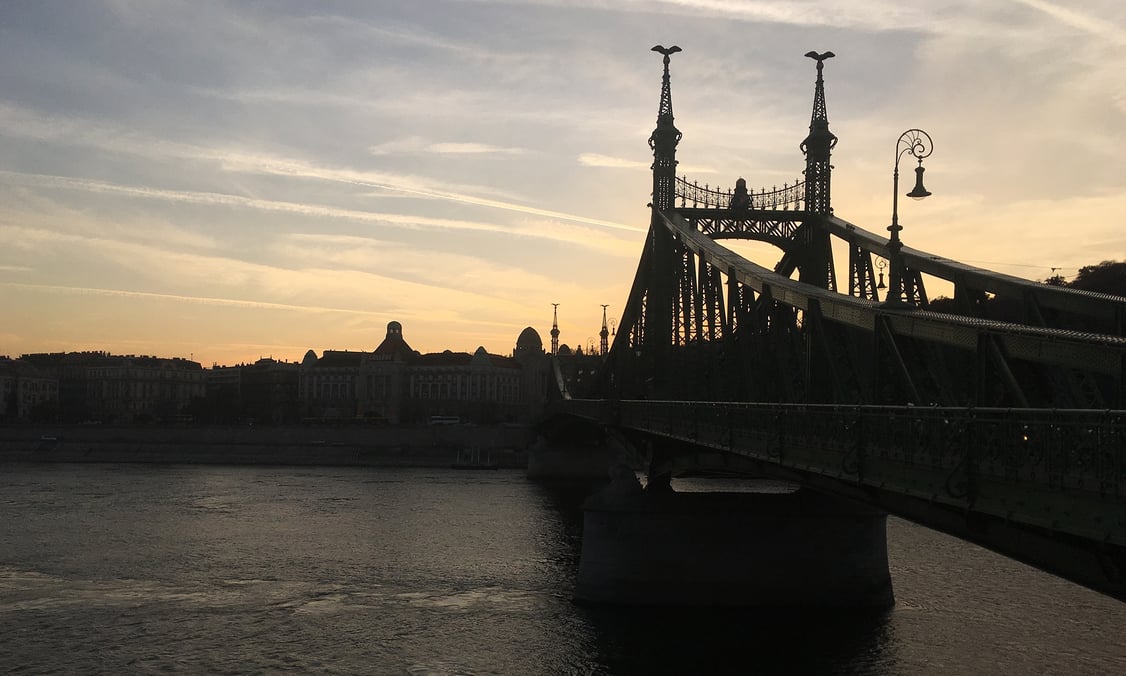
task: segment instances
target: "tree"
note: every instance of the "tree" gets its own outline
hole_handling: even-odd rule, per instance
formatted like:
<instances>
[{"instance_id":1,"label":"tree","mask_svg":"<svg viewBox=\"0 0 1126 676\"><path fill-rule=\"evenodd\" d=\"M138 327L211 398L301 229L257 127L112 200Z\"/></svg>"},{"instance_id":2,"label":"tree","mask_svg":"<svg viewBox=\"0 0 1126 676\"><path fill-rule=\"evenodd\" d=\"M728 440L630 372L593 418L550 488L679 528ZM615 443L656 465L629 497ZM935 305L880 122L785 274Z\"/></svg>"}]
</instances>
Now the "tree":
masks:
<instances>
[{"instance_id":1,"label":"tree","mask_svg":"<svg viewBox=\"0 0 1126 676\"><path fill-rule=\"evenodd\" d=\"M1077 276L1068 286L1075 289L1111 294L1126 297L1126 261L1115 261L1107 260L1095 265L1085 266L1079 269Z\"/></svg>"}]
</instances>

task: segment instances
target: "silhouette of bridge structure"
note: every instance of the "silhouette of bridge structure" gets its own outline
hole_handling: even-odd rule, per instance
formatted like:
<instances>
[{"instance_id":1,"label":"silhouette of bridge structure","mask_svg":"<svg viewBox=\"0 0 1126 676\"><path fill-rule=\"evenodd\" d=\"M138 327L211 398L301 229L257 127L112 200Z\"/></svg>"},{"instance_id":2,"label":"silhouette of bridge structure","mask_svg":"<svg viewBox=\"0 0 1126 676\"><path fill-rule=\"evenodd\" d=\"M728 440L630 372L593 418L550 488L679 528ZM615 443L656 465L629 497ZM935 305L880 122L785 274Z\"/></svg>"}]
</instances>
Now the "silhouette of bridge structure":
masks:
<instances>
[{"instance_id":1,"label":"silhouette of bridge structure","mask_svg":"<svg viewBox=\"0 0 1126 676\"><path fill-rule=\"evenodd\" d=\"M746 189L743 179L726 191L677 177L676 149L682 135L674 124L669 65L676 48L659 48L664 66L656 128L649 141L654 156L651 222L635 277L595 388L564 394L552 411L568 420L583 419L628 437L648 455L650 490L668 485L674 458L692 456L740 458L740 466L874 507L959 536L1126 601L1126 298L1048 285L993 272L908 247L898 241L863 229L835 215L831 203L831 154L837 139L829 130L823 70L830 53L811 53L817 72L809 133L800 146L806 160L802 177L781 188ZM745 258L721 243L728 239L765 241L781 251L769 268ZM937 312L925 290L927 278L944 280L954 287L953 299ZM880 298L884 279L873 274L881 262L891 264L894 298ZM833 250L848 251L847 287L836 271Z\"/></svg>"}]
</instances>

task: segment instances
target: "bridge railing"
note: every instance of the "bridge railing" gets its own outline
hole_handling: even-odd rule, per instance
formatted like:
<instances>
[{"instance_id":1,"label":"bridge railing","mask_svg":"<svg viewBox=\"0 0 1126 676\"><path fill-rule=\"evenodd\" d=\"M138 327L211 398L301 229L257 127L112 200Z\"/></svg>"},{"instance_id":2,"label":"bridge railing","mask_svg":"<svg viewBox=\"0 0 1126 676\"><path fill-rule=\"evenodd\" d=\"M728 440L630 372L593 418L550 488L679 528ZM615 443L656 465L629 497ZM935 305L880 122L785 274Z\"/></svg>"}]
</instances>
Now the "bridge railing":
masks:
<instances>
[{"instance_id":1,"label":"bridge railing","mask_svg":"<svg viewBox=\"0 0 1126 676\"><path fill-rule=\"evenodd\" d=\"M745 209L770 211L781 210L801 211L805 198L805 181L797 180L793 185L785 184L780 188L773 186L769 191L764 187L757 191L752 189L746 194L747 201L742 205ZM675 181L675 195L681 207L727 209L732 206L736 193L730 188L725 190L718 187L713 188L707 184L700 186L698 182L689 182L685 177L677 177Z\"/></svg>"},{"instance_id":2,"label":"bridge railing","mask_svg":"<svg viewBox=\"0 0 1126 676\"><path fill-rule=\"evenodd\" d=\"M1108 542L1126 540L1126 411L803 405L656 401L584 402L584 416L651 434L748 457L792 471L803 472L971 510Z\"/></svg>"}]
</instances>

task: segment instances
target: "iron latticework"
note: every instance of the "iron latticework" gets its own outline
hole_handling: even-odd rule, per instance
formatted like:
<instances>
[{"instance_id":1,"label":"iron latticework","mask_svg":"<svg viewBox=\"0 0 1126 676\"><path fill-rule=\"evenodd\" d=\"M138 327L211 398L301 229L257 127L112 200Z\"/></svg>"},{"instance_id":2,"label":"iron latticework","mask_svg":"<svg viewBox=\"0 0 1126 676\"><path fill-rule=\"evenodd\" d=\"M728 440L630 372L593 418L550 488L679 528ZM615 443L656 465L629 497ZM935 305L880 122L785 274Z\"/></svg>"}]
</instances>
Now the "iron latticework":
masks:
<instances>
[{"instance_id":1,"label":"iron latticework","mask_svg":"<svg viewBox=\"0 0 1126 676\"><path fill-rule=\"evenodd\" d=\"M735 189L723 189L688 181L686 177L676 177L675 197L680 203L680 208L691 208L730 209L742 211L802 211L805 197L805 183L799 180L792 184L786 184L782 187L762 188L745 192L739 200Z\"/></svg>"},{"instance_id":2,"label":"iron latticework","mask_svg":"<svg viewBox=\"0 0 1126 676\"><path fill-rule=\"evenodd\" d=\"M826 106L823 73L824 61L836 55L830 51L819 54L811 50L806 56L814 59L817 64L817 75L812 115L809 134L799 147L806 156L805 184L806 190L806 208L813 213L825 215L831 212L831 173L830 156L838 138L830 132Z\"/></svg>"},{"instance_id":3,"label":"iron latticework","mask_svg":"<svg viewBox=\"0 0 1126 676\"><path fill-rule=\"evenodd\" d=\"M682 136L681 132L674 126L669 67L671 54L681 51L676 45L668 48L658 45L651 49L663 55L663 71L661 95L656 127L649 139L649 143L654 155L654 161L652 166L653 178L653 204L659 209L664 210L674 207L674 187L676 176L676 148Z\"/></svg>"},{"instance_id":4,"label":"iron latticework","mask_svg":"<svg viewBox=\"0 0 1126 676\"><path fill-rule=\"evenodd\" d=\"M803 145L807 161L806 180L772 189L752 189L740 178L732 190L695 183L672 174L680 132L673 126L668 57L674 50L659 49L665 57L657 128L651 138L655 195L649 236L602 373L613 383L613 395L705 400L896 404L1114 406L1126 401L1126 360L1116 343L1106 354L1053 333L1035 333L974 314L984 305L973 298L1015 298L1031 326L1050 327L1078 313L1120 328L1126 323L1126 303L1120 299L1095 299L1076 292L1013 280L907 248L838 219L829 207L828 159L837 138L828 131L822 63L830 53L812 54L819 66L810 133ZM960 317L929 312L924 275L952 281L956 299L968 307ZM740 258L718 243L725 239L751 239L776 245L783 253L773 266L762 267ZM900 261L902 305L883 308L873 262L873 258ZM848 292L837 292L832 262L833 237L848 245ZM1101 345L1101 337L1082 340ZM1093 366L1105 354L1109 362Z\"/></svg>"}]
</instances>

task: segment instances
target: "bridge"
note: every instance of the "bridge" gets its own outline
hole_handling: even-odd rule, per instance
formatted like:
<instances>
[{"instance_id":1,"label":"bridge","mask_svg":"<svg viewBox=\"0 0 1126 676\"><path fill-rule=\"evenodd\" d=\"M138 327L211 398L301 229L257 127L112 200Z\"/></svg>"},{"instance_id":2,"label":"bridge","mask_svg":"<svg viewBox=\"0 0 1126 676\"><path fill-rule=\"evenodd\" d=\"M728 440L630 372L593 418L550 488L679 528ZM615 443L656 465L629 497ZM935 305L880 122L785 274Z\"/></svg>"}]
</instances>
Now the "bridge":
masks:
<instances>
[{"instance_id":1,"label":"bridge","mask_svg":"<svg viewBox=\"0 0 1126 676\"><path fill-rule=\"evenodd\" d=\"M741 178L731 190L702 186L676 174L680 132L674 124L669 57L680 49L657 47L664 64L656 128L649 140L654 159L650 226L635 277L596 385L588 391L564 393L553 408L556 421L585 421L643 454L648 463L647 493L667 493L673 467L695 457L737 461L741 470L792 481L809 491L907 518L971 541L1126 601L1126 298L1037 283L958 262L903 245L894 213L889 237L864 230L836 215L831 205L832 152L838 138L829 130L823 70L832 53L808 53L817 66L803 176L784 186L749 190ZM922 189L922 159L930 154L930 137L919 130L908 130L896 148L896 186L900 157L918 159L916 192ZM769 267L747 259L720 243L729 239L768 242L781 253ZM954 289L953 299L938 304L927 297L926 279L946 280ZM833 251L848 252L847 287L838 276Z\"/></svg>"}]
</instances>

